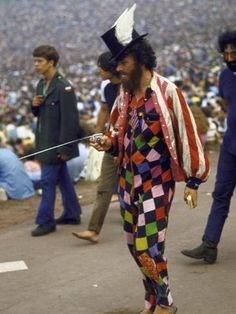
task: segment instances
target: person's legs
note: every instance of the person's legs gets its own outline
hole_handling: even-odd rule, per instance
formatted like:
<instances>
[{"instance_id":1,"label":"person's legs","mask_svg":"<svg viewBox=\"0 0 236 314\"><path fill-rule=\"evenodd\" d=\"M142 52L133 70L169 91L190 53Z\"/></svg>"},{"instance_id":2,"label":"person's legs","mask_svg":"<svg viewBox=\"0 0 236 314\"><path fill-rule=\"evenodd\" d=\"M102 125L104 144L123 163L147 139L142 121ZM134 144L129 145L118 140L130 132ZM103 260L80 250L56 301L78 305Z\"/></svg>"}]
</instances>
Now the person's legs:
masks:
<instances>
[{"instance_id":1,"label":"person's legs","mask_svg":"<svg viewBox=\"0 0 236 314\"><path fill-rule=\"evenodd\" d=\"M120 202L121 210L121 214L123 218L123 226L128 248L131 254L142 273L144 289L145 289L145 309L143 313L150 311L151 314L154 310L156 305L156 292L154 288L151 280L142 270L142 266L140 262L135 253L135 232L137 224L138 216L138 210L137 206L131 204L130 195L127 193L125 193L125 197L121 191Z\"/></svg>"},{"instance_id":2,"label":"person's legs","mask_svg":"<svg viewBox=\"0 0 236 314\"><path fill-rule=\"evenodd\" d=\"M169 287L169 283L167 267L167 260L164 255L166 233L168 222L168 215L174 192L174 187L164 191L163 185L153 186L153 188L140 196L138 207L139 205L139 210L137 228L135 235L135 254L142 266L141 270L149 277L153 288L156 292L156 305L165 306L171 306L173 302Z\"/></svg>"},{"instance_id":3,"label":"person's legs","mask_svg":"<svg viewBox=\"0 0 236 314\"><path fill-rule=\"evenodd\" d=\"M59 168L60 168L58 164L55 165L51 164L43 164L42 167L41 182L43 191L41 201L38 209L38 213L36 219L36 224L41 225L46 225L55 226L54 212L54 208L56 195L56 184L57 184Z\"/></svg>"},{"instance_id":4,"label":"person's legs","mask_svg":"<svg viewBox=\"0 0 236 314\"><path fill-rule=\"evenodd\" d=\"M204 234L203 239L212 242L217 245L219 243L220 239L223 229L225 221L228 216L230 206L231 198L233 194L235 188L236 180L236 156L233 155L225 151L224 147L222 146L218 164L217 174L214 192L213 193L213 201L210 214L209 215L208 220Z\"/></svg>"},{"instance_id":5,"label":"person's legs","mask_svg":"<svg viewBox=\"0 0 236 314\"><path fill-rule=\"evenodd\" d=\"M168 220L168 214L174 191L173 183L171 188L164 190L161 185L156 186L142 195L139 196L139 201L132 205L128 193L120 191L121 199L121 208L124 221L124 230L126 234L128 246L131 253L144 276L145 298L145 309L147 310L154 311L157 305L171 307L173 302L169 288L167 266L167 261L164 256L165 238Z\"/></svg>"},{"instance_id":6,"label":"person's legs","mask_svg":"<svg viewBox=\"0 0 236 314\"><path fill-rule=\"evenodd\" d=\"M66 162L61 160L60 164L59 179L59 187L61 192L63 205L64 210L60 217L60 218L57 219L57 223L60 223L60 220L65 222L68 221L73 221L73 220L77 221L79 218L81 214L81 208L77 197L71 177L69 175Z\"/></svg>"},{"instance_id":7,"label":"person's legs","mask_svg":"<svg viewBox=\"0 0 236 314\"><path fill-rule=\"evenodd\" d=\"M110 204L111 198L115 190L115 188L118 179L117 170L118 165L114 164L113 156L107 153L105 153L103 158L101 170L101 174L99 178L97 189L97 193L95 202L93 210L89 223L88 230L95 231L98 235L100 232L102 227Z\"/></svg>"},{"instance_id":8,"label":"person's legs","mask_svg":"<svg viewBox=\"0 0 236 314\"><path fill-rule=\"evenodd\" d=\"M145 270L143 268L142 270L142 265L137 257L135 253L134 245L134 241L133 234L129 232L125 232L127 243L129 250L136 263L140 269L142 273L142 278L145 291L145 298L144 296L145 302L145 310L148 311L153 312L156 306L156 297L157 299L156 291L153 286L153 283L151 279L145 274Z\"/></svg>"},{"instance_id":9,"label":"person's legs","mask_svg":"<svg viewBox=\"0 0 236 314\"><path fill-rule=\"evenodd\" d=\"M223 145L222 145L219 158L218 165L215 187L213 194L213 201L204 234L202 239L203 241L200 246L193 249L187 250L183 250L182 253L186 256L197 259L202 259L208 263L212 264L216 261L217 257L217 246L220 240L224 225L229 212L231 198L233 194L235 188L236 182L236 156L231 154L226 151Z\"/></svg>"},{"instance_id":10,"label":"person's legs","mask_svg":"<svg viewBox=\"0 0 236 314\"><path fill-rule=\"evenodd\" d=\"M93 243L97 243L99 238L99 234L103 225L106 216L111 200L113 194L118 180L117 170L118 166L114 162L113 156L108 153L105 153L103 159L101 169L101 174L99 178L97 189L96 199L94 205L93 211L89 223L88 228L89 229L81 232L72 232L73 235L81 239L87 240Z\"/></svg>"}]
</instances>

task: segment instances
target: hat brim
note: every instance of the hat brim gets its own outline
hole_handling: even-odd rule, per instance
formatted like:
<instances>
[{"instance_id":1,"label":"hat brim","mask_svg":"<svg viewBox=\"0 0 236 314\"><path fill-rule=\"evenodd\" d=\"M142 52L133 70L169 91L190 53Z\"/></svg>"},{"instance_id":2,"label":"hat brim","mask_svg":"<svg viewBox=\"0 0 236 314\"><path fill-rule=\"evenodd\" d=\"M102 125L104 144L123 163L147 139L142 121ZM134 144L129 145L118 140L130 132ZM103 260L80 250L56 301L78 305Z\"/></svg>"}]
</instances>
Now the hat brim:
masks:
<instances>
[{"instance_id":1,"label":"hat brim","mask_svg":"<svg viewBox=\"0 0 236 314\"><path fill-rule=\"evenodd\" d=\"M132 40L132 41L128 44L115 55L110 59L111 63L113 61L117 61L121 59L122 59L122 55L126 52L126 50L136 43L136 42L140 40L148 35L148 33L147 33L140 35Z\"/></svg>"}]
</instances>

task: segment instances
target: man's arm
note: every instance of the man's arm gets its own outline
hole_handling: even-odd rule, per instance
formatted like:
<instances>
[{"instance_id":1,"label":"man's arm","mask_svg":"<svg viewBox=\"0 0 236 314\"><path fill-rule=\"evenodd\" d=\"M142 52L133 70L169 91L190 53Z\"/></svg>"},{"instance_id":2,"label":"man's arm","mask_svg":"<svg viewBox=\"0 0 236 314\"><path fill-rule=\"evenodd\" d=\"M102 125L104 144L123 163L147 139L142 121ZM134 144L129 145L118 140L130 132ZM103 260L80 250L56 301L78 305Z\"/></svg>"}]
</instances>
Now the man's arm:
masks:
<instances>
[{"instance_id":1,"label":"man's arm","mask_svg":"<svg viewBox=\"0 0 236 314\"><path fill-rule=\"evenodd\" d=\"M105 124L108 122L109 116L109 111L107 103L103 102L101 104L100 112L99 110L97 121L96 133L98 133L103 132L105 128Z\"/></svg>"},{"instance_id":2,"label":"man's arm","mask_svg":"<svg viewBox=\"0 0 236 314\"><path fill-rule=\"evenodd\" d=\"M39 108L43 101L43 96L39 95L37 95L33 97L32 103L31 110L34 115L35 116L37 117L39 113Z\"/></svg>"},{"instance_id":3,"label":"man's arm","mask_svg":"<svg viewBox=\"0 0 236 314\"><path fill-rule=\"evenodd\" d=\"M206 154L203 149L198 133L196 124L190 109L180 89L176 89L172 89L171 95L171 99L169 99L169 103L172 108L174 115L174 120L177 125L176 132L177 145L180 156L180 161L185 172L187 178L186 187L184 193L184 199L187 203L188 199L188 196L191 197L192 207L197 207L197 191L199 186L202 182L206 180L209 174L209 163L208 158Z\"/></svg>"},{"instance_id":4,"label":"man's arm","mask_svg":"<svg viewBox=\"0 0 236 314\"><path fill-rule=\"evenodd\" d=\"M182 165L188 179L187 184L189 188L197 188L200 183L206 180L209 174L209 162L207 156L204 151L198 132L196 124L192 113L180 89L176 88L171 90L171 101L169 98L169 103L172 108L174 118L174 122L176 125L175 131L177 140L178 149L180 156L180 161Z\"/></svg>"},{"instance_id":5,"label":"man's arm","mask_svg":"<svg viewBox=\"0 0 236 314\"><path fill-rule=\"evenodd\" d=\"M226 99L221 98L220 101L221 99L221 104L220 102L221 107L224 112L227 112L228 107L228 103Z\"/></svg>"},{"instance_id":6,"label":"man's arm","mask_svg":"<svg viewBox=\"0 0 236 314\"><path fill-rule=\"evenodd\" d=\"M36 90L36 94L33 98L31 106L31 110L35 117L36 115L36 118L39 114L39 108L43 102L43 97L42 93L40 93L41 88L42 90L42 82L40 81L37 86Z\"/></svg>"},{"instance_id":7,"label":"man's arm","mask_svg":"<svg viewBox=\"0 0 236 314\"><path fill-rule=\"evenodd\" d=\"M67 85L65 86L60 86L59 107L60 105L60 130L58 130L59 136L59 143L64 143L76 139L78 134L79 126L79 114L77 109L77 105L76 96L73 87ZM63 160L68 160L71 155L74 149L74 144L68 145L62 147L57 150Z\"/></svg>"}]
</instances>

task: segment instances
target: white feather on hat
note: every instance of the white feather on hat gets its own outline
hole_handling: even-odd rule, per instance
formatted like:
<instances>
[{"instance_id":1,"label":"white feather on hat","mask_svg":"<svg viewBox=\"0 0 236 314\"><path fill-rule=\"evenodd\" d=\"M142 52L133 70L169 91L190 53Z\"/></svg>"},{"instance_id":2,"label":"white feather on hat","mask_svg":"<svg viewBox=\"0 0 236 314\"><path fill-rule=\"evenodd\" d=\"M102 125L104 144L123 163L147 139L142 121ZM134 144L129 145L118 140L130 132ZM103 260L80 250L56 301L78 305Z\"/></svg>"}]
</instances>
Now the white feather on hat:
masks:
<instances>
[{"instance_id":1,"label":"white feather on hat","mask_svg":"<svg viewBox=\"0 0 236 314\"><path fill-rule=\"evenodd\" d=\"M129 9L127 8L121 15L114 24L113 27L115 26L115 35L120 44L121 44L124 46L128 44L132 41L132 37L134 21L134 12L136 8L136 3Z\"/></svg>"}]
</instances>

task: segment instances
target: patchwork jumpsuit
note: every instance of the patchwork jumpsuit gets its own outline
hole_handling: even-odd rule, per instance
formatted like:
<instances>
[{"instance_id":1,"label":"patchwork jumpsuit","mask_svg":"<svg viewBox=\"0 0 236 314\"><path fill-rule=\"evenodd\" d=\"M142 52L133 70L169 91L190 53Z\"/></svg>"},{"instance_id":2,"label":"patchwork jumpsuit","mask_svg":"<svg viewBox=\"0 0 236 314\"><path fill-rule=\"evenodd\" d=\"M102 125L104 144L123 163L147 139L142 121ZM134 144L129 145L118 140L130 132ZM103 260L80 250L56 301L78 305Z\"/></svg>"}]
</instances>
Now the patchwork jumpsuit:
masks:
<instances>
[{"instance_id":1,"label":"patchwork jumpsuit","mask_svg":"<svg viewBox=\"0 0 236 314\"><path fill-rule=\"evenodd\" d=\"M166 233L168 222L168 215L175 189L175 183L172 177L170 167L170 156L162 133L159 115L154 106L151 95L151 89L147 89L145 98L141 98L137 103L135 97L131 97L127 111L128 119L123 146L123 156L120 168L119 193L121 206L121 210L128 247L132 255L139 267L143 275L143 281L145 289L145 307L153 311L157 304L167 306L171 306L173 302L170 291L168 282L167 261L164 255Z\"/></svg>"}]
</instances>

